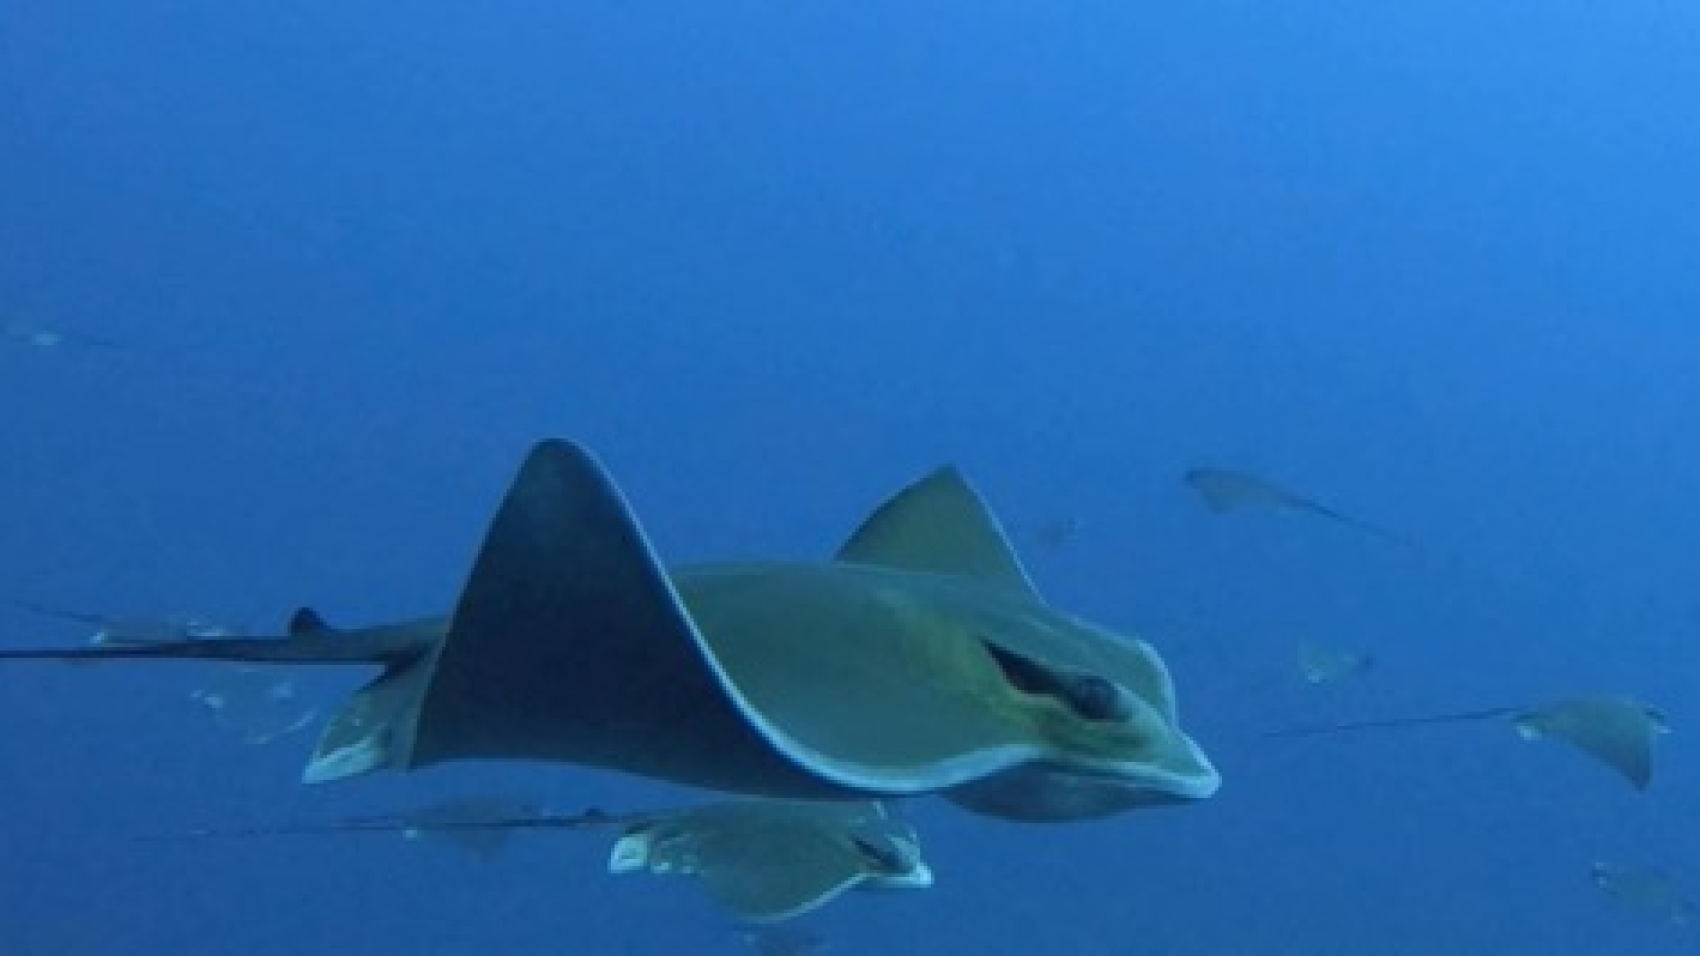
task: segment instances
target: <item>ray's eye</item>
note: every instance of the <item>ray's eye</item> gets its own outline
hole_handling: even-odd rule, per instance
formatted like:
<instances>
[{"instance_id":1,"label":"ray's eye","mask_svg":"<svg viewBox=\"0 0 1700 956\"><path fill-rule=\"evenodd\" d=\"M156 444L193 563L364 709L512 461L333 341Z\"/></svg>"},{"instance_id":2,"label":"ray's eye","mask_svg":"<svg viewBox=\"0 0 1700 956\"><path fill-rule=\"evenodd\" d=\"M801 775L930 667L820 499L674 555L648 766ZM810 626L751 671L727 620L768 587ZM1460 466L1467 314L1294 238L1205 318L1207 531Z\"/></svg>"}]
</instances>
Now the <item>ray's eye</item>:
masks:
<instances>
[{"instance_id":1,"label":"ray's eye","mask_svg":"<svg viewBox=\"0 0 1700 956\"><path fill-rule=\"evenodd\" d=\"M1112 681L1094 674L1076 674L1051 668L1016 654L982 638L982 644L1013 687L1027 694L1046 696L1058 700L1083 719L1095 721L1125 721L1133 717L1133 709L1126 693Z\"/></svg>"},{"instance_id":2,"label":"ray's eye","mask_svg":"<svg viewBox=\"0 0 1700 956\"><path fill-rule=\"evenodd\" d=\"M1126 694L1115 683L1096 675L1084 675L1071 680L1068 698L1074 710L1086 719L1104 721L1127 721L1134 715Z\"/></svg>"},{"instance_id":3,"label":"ray's eye","mask_svg":"<svg viewBox=\"0 0 1700 956\"><path fill-rule=\"evenodd\" d=\"M884 841L878 841L853 834L851 839L857 851L876 872L892 875L901 875L909 870L910 864L903 849Z\"/></svg>"}]
</instances>

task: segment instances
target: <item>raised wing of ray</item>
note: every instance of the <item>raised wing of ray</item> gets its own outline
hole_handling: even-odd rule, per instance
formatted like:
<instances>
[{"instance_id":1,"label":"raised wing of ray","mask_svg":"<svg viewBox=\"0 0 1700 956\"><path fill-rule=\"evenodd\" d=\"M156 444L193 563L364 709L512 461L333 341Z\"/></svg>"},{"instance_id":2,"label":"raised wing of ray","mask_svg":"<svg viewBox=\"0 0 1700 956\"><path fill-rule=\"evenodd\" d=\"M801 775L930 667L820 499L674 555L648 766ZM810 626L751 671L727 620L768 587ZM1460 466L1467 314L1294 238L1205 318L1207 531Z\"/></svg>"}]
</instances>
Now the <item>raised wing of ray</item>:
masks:
<instances>
[{"instance_id":1,"label":"raised wing of ray","mask_svg":"<svg viewBox=\"0 0 1700 956\"><path fill-rule=\"evenodd\" d=\"M1215 514L1225 514L1233 511L1257 508L1294 511L1314 515L1405 547L1420 550L1423 545L1404 534L1344 513L1315 499L1287 489L1253 474L1221 468L1200 466L1189 469L1183 473L1182 482L1198 495L1208 509Z\"/></svg>"},{"instance_id":2,"label":"raised wing of ray","mask_svg":"<svg viewBox=\"0 0 1700 956\"><path fill-rule=\"evenodd\" d=\"M1311 736L1417 726L1507 720L1520 737L1527 740L1552 739L1566 744L1619 773L1637 789L1645 790L1652 780L1654 740L1669 729L1664 713L1629 696L1593 695L1563 699L1535 707L1499 707L1446 713L1293 727L1266 732L1268 738Z\"/></svg>"},{"instance_id":3,"label":"raised wing of ray","mask_svg":"<svg viewBox=\"0 0 1700 956\"><path fill-rule=\"evenodd\" d=\"M941 467L890 498L866 518L836 554L837 561L929 574L944 573L995 586L1022 597L1037 599L1038 593L1009 540L1008 534L980 496L969 485L958 468Z\"/></svg>"}]
</instances>

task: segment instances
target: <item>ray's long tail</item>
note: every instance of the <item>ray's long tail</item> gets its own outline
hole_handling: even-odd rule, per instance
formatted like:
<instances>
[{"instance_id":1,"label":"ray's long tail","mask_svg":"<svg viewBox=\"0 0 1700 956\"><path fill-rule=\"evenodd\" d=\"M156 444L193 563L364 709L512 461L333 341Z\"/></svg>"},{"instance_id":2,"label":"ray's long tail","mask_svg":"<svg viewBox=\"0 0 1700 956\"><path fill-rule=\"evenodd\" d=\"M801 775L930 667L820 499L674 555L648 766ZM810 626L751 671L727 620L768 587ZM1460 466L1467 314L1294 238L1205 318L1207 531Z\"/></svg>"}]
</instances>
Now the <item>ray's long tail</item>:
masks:
<instances>
[{"instance_id":1,"label":"ray's long tail","mask_svg":"<svg viewBox=\"0 0 1700 956\"><path fill-rule=\"evenodd\" d=\"M1497 707L1433 715L1411 716L1326 724L1302 725L1266 732L1263 736L1269 738L1315 736L1369 730L1441 724L1477 722L1510 717L1522 712L1518 707Z\"/></svg>"}]
</instances>

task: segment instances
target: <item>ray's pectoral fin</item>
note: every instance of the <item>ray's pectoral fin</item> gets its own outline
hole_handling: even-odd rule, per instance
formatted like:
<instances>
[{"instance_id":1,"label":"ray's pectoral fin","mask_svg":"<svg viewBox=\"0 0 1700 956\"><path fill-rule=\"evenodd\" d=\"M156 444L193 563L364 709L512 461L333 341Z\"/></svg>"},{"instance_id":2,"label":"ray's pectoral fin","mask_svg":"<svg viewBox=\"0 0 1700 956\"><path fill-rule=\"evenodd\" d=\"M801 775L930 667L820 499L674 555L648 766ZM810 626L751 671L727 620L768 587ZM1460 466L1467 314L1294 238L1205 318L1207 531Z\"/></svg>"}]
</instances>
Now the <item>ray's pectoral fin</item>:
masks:
<instances>
[{"instance_id":1,"label":"ray's pectoral fin","mask_svg":"<svg viewBox=\"0 0 1700 956\"><path fill-rule=\"evenodd\" d=\"M947 466L938 469L893 496L867 517L836 555L836 560L913 571L967 577L1038 600L1038 595L1007 534L987 504L955 467Z\"/></svg>"},{"instance_id":2,"label":"ray's pectoral fin","mask_svg":"<svg viewBox=\"0 0 1700 956\"><path fill-rule=\"evenodd\" d=\"M701 649L700 639L623 497L594 457L577 445L552 439L533 446L491 522L441 643L417 665L393 669L358 695L328 732L321 780L379 766L412 769L457 759L544 759L728 786L764 776L816 782L772 749L745 720Z\"/></svg>"},{"instance_id":3,"label":"ray's pectoral fin","mask_svg":"<svg viewBox=\"0 0 1700 956\"><path fill-rule=\"evenodd\" d=\"M562 746L581 748L585 759L616 758L601 751L677 730L693 716L678 709L700 704L704 723L736 719L698 649L693 626L622 496L599 464L583 448L551 440L534 447L496 515L454 613L449 635L437 658L420 716L411 766L464 756L540 757L558 755Z\"/></svg>"},{"instance_id":4,"label":"ray's pectoral fin","mask_svg":"<svg viewBox=\"0 0 1700 956\"><path fill-rule=\"evenodd\" d=\"M323 783L385 769L405 770L413 747L416 717L430 674L431 653L390 668L356 692L328 721L302 776L304 784Z\"/></svg>"}]
</instances>

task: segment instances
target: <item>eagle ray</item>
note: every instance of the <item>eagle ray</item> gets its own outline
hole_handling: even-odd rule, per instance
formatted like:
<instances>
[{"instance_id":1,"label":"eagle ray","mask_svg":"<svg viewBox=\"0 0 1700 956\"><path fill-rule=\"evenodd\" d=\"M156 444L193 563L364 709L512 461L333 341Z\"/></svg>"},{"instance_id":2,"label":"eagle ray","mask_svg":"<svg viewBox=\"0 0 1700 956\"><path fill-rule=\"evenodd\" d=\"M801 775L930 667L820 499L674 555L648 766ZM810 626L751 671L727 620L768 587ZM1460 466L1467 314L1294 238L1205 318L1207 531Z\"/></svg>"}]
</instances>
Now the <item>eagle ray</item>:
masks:
<instances>
[{"instance_id":1,"label":"eagle ray","mask_svg":"<svg viewBox=\"0 0 1700 956\"><path fill-rule=\"evenodd\" d=\"M1507 720L1523 740L1558 740L1618 772L1637 790L1646 790L1653 775L1653 745L1656 737L1669 731L1668 718L1658 709L1626 696L1593 695L1568 698L1537 706L1504 706L1444 713L1295 726L1264 732L1265 739L1341 734L1370 730Z\"/></svg>"},{"instance_id":2,"label":"eagle ray","mask_svg":"<svg viewBox=\"0 0 1700 956\"><path fill-rule=\"evenodd\" d=\"M820 800L938 794L974 812L1021 820L1072 820L1208 798L1220 787L1220 774L1180 725L1175 689L1167 668L1151 646L1055 610L1039 596L995 515L955 468L940 467L878 506L830 560L724 562L664 568L613 478L584 447L550 439L532 446L491 520L458 600L450 614L366 627L333 627L304 607L281 637L242 636L67 648L0 649L0 660L191 660L300 665L376 665L381 671L332 716L302 777L312 783L471 759L538 760L599 768L747 796Z\"/></svg>"}]
</instances>

